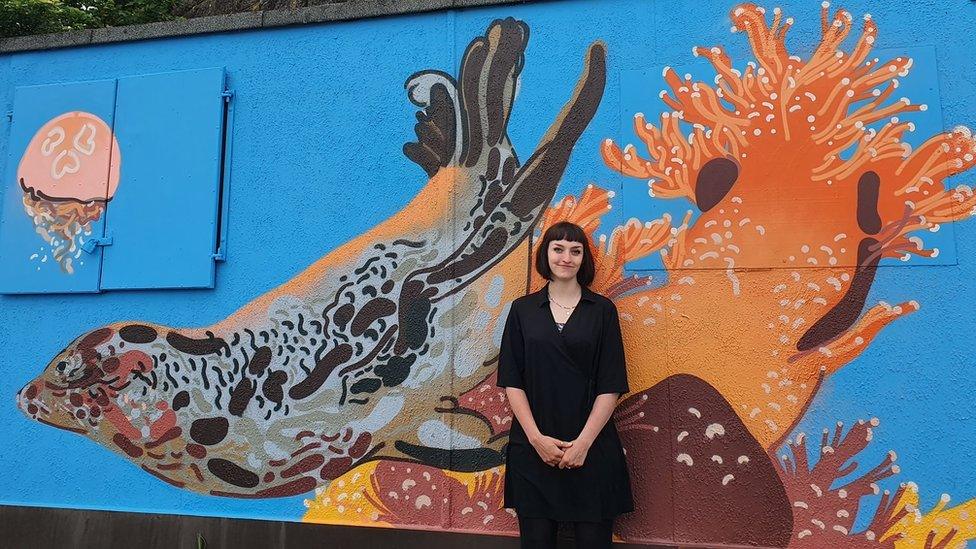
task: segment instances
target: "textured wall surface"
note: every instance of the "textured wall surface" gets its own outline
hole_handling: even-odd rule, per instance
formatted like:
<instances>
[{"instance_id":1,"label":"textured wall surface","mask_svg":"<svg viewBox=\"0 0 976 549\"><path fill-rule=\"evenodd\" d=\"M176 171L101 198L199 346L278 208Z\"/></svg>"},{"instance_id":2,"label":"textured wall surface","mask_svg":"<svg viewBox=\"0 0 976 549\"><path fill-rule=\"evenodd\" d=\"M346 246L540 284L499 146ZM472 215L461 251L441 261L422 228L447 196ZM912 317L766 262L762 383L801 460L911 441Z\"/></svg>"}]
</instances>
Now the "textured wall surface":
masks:
<instances>
[{"instance_id":1,"label":"textured wall surface","mask_svg":"<svg viewBox=\"0 0 976 549\"><path fill-rule=\"evenodd\" d=\"M100 294L0 296L1 405L0 503L513 534L516 519L500 506L503 459L509 419L502 392L494 388L494 359L508 301L542 284L526 274L532 235L561 218L584 224L594 239L600 271L593 288L616 301L624 331L631 388L615 414L634 482L637 511L616 522L620 540L783 547L963 547L976 536L976 427L970 411L975 249L974 194L966 184L976 163L974 66L970 56L976 4L919 2L782 3L779 8L714 2L568 1L16 54L0 56L0 102L10 111L15 87L223 66L235 95L228 248L213 290L104 292ZM9 164L32 152L4 138L0 151ZM122 160L117 193L126 192L126 163ZM120 155L141 143L119 138Z\"/></svg>"}]
</instances>

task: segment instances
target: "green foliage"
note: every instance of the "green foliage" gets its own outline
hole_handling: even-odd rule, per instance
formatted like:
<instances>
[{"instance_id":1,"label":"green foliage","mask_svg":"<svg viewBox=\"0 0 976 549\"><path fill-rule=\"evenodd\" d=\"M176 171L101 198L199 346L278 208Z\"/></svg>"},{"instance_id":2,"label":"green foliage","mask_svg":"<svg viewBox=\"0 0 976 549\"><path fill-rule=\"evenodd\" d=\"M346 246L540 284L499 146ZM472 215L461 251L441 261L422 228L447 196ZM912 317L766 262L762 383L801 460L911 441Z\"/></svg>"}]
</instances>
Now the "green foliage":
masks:
<instances>
[{"instance_id":1,"label":"green foliage","mask_svg":"<svg viewBox=\"0 0 976 549\"><path fill-rule=\"evenodd\" d=\"M77 29L94 27L94 17L82 10L65 6L56 0L0 0L0 37L5 37L56 32Z\"/></svg>"},{"instance_id":2,"label":"green foliage","mask_svg":"<svg viewBox=\"0 0 976 549\"><path fill-rule=\"evenodd\" d=\"M52 33L79 29L126 25L171 20L176 18L172 11L179 0L0 0L0 38L36 34Z\"/></svg>"},{"instance_id":3,"label":"green foliage","mask_svg":"<svg viewBox=\"0 0 976 549\"><path fill-rule=\"evenodd\" d=\"M172 12L177 0L60 0L66 7L82 10L93 15L101 26L117 26L170 20L174 18Z\"/></svg>"}]
</instances>

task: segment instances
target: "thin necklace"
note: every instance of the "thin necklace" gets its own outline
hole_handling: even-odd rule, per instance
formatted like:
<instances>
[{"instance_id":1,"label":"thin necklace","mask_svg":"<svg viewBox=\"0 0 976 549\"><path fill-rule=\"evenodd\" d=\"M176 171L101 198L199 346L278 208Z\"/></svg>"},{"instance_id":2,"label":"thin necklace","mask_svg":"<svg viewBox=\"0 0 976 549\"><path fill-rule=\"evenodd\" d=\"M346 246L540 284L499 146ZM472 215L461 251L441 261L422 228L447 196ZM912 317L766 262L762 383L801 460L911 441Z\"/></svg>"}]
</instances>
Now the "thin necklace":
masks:
<instances>
[{"instance_id":1,"label":"thin necklace","mask_svg":"<svg viewBox=\"0 0 976 549\"><path fill-rule=\"evenodd\" d=\"M550 300L554 303L559 307L566 310L572 310L576 308L576 305L569 307L565 306L561 304L557 301L550 295Z\"/></svg>"}]
</instances>

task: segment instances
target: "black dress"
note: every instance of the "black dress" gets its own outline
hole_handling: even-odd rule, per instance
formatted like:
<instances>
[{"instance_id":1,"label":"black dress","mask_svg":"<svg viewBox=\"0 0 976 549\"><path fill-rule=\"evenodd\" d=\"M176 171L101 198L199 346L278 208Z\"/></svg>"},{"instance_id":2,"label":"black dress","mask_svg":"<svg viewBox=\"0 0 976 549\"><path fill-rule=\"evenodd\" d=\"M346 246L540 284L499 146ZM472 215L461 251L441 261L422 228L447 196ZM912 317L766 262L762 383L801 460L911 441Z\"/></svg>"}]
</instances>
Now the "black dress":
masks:
<instances>
[{"instance_id":1,"label":"black dress","mask_svg":"<svg viewBox=\"0 0 976 549\"><path fill-rule=\"evenodd\" d=\"M531 411L541 434L565 441L572 441L580 434L590 414L597 394L628 392L623 346L616 307L610 300L583 287L580 302L560 332L549 308L548 286L537 292L517 299L512 303L502 338L498 369L498 386L520 388L526 392ZM513 417L506 460L504 506L517 510L518 516L563 521L599 522L634 510L629 476L621 444L612 418L595 439L582 466L574 469L561 469L546 464L529 443L522 428Z\"/></svg>"}]
</instances>

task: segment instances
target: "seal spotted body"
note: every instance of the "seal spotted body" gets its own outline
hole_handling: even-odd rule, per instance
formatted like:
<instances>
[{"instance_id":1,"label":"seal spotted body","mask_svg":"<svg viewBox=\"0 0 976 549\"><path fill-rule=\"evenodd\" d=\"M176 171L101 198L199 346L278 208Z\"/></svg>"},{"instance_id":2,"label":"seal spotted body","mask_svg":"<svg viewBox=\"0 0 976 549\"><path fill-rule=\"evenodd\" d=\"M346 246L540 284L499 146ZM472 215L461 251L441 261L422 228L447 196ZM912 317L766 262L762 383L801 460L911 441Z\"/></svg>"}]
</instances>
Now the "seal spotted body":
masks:
<instances>
[{"instance_id":1,"label":"seal spotted body","mask_svg":"<svg viewBox=\"0 0 976 549\"><path fill-rule=\"evenodd\" d=\"M436 395L457 395L481 382L494 367L493 325L498 315L485 313L523 292L529 246L521 246L551 200L577 139L596 111L605 81L605 50L600 43L590 46L576 91L528 161L521 165L506 132L528 37L526 24L510 19L495 22L467 47L457 80L439 71L418 72L406 82L410 100L418 105L417 142L404 145L404 152L431 177L420 193L400 213L323 257L295 279L261 297L219 323L206 329L176 329L148 323L118 323L83 334L53 359L43 373L17 393L18 406L36 421L85 435L131 459L150 474L178 487L219 496L264 498L302 494L371 459L403 459L471 471L501 464L503 438L492 438L492 429L477 418L457 413L443 422Z\"/></svg>"}]
</instances>

